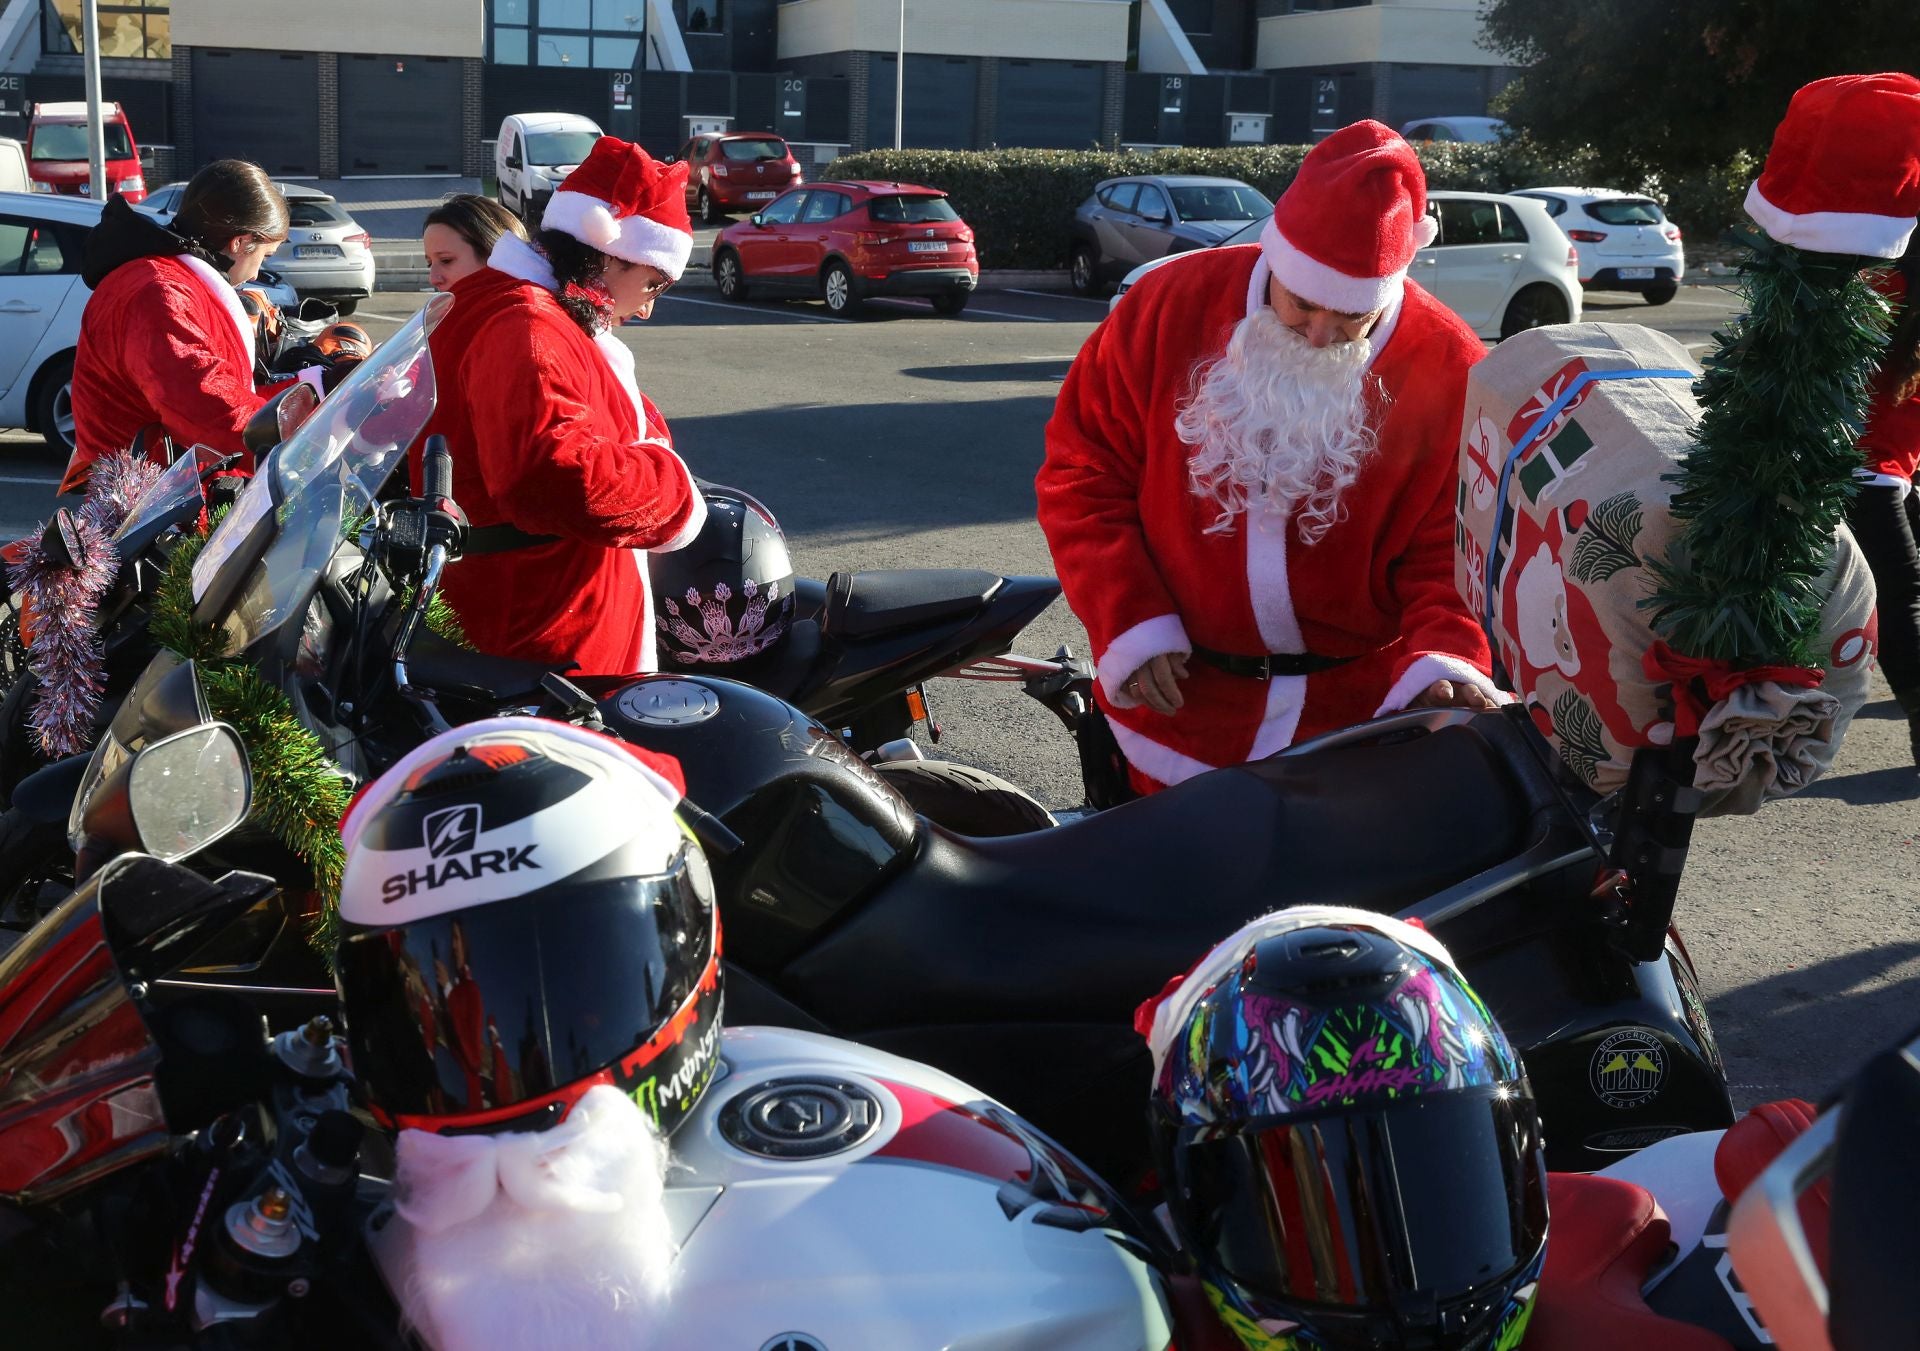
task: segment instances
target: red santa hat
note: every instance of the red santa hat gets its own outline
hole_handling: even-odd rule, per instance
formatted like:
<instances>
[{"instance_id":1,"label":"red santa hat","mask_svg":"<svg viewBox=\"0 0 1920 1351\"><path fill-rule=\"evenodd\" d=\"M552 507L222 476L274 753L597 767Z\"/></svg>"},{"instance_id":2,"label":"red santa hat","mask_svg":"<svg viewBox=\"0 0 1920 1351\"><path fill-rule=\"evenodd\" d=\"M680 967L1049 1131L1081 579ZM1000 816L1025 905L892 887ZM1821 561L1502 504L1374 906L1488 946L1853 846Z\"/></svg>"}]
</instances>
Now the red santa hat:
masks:
<instances>
[{"instance_id":1,"label":"red santa hat","mask_svg":"<svg viewBox=\"0 0 1920 1351\"><path fill-rule=\"evenodd\" d=\"M1417 251L1433 241L1438 224L1426 214L1426 180L1412 145L1385 125L1366 119L1337 131L1308 152L1293 183L1282 194L1260 239L1264 257L1272 274L1296 297L1336 311L1361 315L1381 309L1399 293Z\"/></svg>"},{"instance_id":2,"label":"red santa hat","mask_svg":"<svg viewBox=\"0 0 1920 1351\"><path fill-rule=\"evenodd\" d=\"M1776 133L1761 176L1751 187L1744 204L1748 213L1776 242L1815 252L1897 258L1904 252L1920 213L1920 80L1906 73L1835 76L1804 85L1794 96Z\"/></svg>"},{"instance_id":3,"label":"red santa hat","mask_svg":"<svg viewBox=\"0 0 1920 1351\"><path fill-rule=\"evenodd\" d=\"M565 233L598 250L627 261L652 265L676 280L682 275L693 248L692 225L684 200L689 167L684 163L661 164L636 145L605 135L595 142L587 158L566 178L545 209L541 226Z\"/></svg>"}]
</instances>

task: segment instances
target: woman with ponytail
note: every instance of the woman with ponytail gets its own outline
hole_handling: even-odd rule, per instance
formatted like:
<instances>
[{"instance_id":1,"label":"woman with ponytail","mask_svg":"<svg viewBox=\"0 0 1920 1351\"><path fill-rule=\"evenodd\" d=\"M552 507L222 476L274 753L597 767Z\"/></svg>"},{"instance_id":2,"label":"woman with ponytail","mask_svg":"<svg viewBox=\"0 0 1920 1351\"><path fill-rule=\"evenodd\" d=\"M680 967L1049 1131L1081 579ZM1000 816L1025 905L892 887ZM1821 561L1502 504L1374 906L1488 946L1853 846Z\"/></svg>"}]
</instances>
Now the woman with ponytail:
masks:
<instances>
[{"instance_id":1,"label":"woman with ponytail","mask_svg":"<svg viewBox=\"0 0 1920 1351\"><path fill-rule=\"evenodd\" d=\"M1849 524L1868 561L1878 594L1879 663L1909 724L1914 761L1920 766L1920 495L1915 486L1916 467L1920 467L1920 236L1918 232L1892 270L1882 273L1881 288L1894 303L1894 328L1874 385L1866 429L1858 443L1864 459L1859 490L1849 510Z\"/></svg>"},{"instance_id":2,"label":"woman with ponytail","mask_svg":"<svg viewBox=\"0 0 1920 1351\"><path fill-rule=\"evenodd\" d=\"M267 395L253 385L255 331L234 288L256 278L263 263L288 236L288 210L284 198L263 169L243 160L219 160L200 170L186 186L170 229L137 212L116 195L87 239L82 278L93 291L82 317L72 385L76 445L61 491L82 488L93 459L129 448L140 432L156 428L182 447L201 444L223 452L245 454L240 433Z\"/></svg>"},{"instance_id":3,"label":"woman with ponytail","mask_svg":"<svg viewBox=\"0 0 1920 1351\"><path fill-rule=\"evenodd\" d=\"M483 268L450 284L454 306L430 338L439 398L428 433L445 435L454 459L454 496L473 523L465 558L446 573L445 590L469 637L482 651L574 668L586 675L619 675L655 669L655 647L645 554L682 547L700 531L706 508L658 410L636 387L633 355L614 331L624 319L649 317L656 298L680 277L690 255L693 235L684 203L686 166L660 164L635 145L604 136L551 200L534 243L504 233Z\"/></svg>"}]
</instances>

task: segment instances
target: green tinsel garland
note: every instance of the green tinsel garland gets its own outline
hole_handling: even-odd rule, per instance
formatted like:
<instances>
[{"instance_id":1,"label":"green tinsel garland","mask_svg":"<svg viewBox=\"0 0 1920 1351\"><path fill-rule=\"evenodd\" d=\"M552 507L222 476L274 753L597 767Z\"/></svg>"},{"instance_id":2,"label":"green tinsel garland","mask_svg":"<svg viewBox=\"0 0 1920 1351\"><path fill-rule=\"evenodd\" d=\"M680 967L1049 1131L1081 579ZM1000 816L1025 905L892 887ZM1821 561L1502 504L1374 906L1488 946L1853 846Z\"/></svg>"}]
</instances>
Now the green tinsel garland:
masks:
<instances>
[{"instance_id":1,"label":"green tinsel garland","mask_svg":"<svg viewBox=\"0 0 1920 1351\"><path fill-rule=\"evenodd\" d=\"M323 956L331 960L337 923L337 903L344 858L338 823L349 801L348 789L319 739L302 725L289 699L229 650L224 633L192 623L192 567L208 536L187 535L176 546L153 602L148 631L161 646L196 663L202 686L215 717L235 727L248 753L253 781L253 817L308 866L323 906L308 936Z\"/></svg>"},{"instance_id":2,"label":"green tinsel garland","mask_svg":"<svg viewBox=\"0 0 1920 1351\"><path fill-rule=\"evenodd\" d=\"M1696 389L1703 411L1692 446L1672 480L1681 485L1671 504L1683 531L1672 556L1653 565L1655 626L1678 652L1743 668L1780 663L1817 666L1816 636L1823 597L1816 584L1831 559L1835 529L1844 517L1860 458L1854 444L1864 424L1870 379L1886 341L1889 305L1860 274L1881 260L1806 252L1745 231L1739 273L1747 311L1721 334Z\"/></svg>"}]
</instances>

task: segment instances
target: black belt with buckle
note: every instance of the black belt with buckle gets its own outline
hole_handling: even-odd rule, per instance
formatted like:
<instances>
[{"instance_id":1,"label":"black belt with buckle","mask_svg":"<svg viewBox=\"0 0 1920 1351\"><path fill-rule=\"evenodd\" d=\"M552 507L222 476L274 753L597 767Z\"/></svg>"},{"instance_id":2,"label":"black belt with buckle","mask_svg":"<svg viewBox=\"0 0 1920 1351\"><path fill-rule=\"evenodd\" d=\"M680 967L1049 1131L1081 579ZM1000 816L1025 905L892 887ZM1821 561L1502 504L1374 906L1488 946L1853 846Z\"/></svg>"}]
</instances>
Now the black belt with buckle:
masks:
<instances>
[{"instance_id":1,"label":"black belt with buckle","mask_svg":"<svg viewBox=\"0 0 1920 1351\"><path fill-rule=\"evenodd\" d=\"M1252 656L1220 652L1194 645L1193 656L1229 674L1264 681L1277 676L1308 676L1351 663L1356 657L1331 657L1308 653L1274 653Z\"/></svg>"}]
</instances>

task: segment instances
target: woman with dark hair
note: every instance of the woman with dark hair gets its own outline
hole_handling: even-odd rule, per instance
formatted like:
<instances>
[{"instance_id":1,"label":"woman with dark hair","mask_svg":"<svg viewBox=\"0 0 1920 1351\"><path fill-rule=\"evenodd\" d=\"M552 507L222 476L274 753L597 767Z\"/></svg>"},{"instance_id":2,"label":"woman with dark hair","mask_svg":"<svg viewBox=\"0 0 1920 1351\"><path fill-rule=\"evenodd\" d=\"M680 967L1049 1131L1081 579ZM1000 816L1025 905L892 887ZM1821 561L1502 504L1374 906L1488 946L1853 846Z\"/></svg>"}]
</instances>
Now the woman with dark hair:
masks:
<instances>
[{"instance_id":1,"label":"woman with dark hair","mask_svg":"<svg viewBox=\"0 0 1920 1351\"><path fill-rule=\"evenodd\" d=\"M649 317L655 300L683 273L693 235L684 202L686 166L658 164L637 146L603 136L546 207L536 246L511 233L500 236L485 267L451 284L455 304L430 338L439 398L428 433L445 434L454 457L454 494L473 524L464 559L446 573L445 592L481 651L578 668L583 674L629 674L656 666L645 553L683 547L700 531L706 509L657 409L636 387L633 356L614 330L626 317Z\"/></svg>"},{"instance_id":2,"label":"woman with dark hair","mask_svg":"<svg viewBox=\"0 0 1920 1351\"><path fill-rule=\"evenodd\" d=\"M1865 460L1860 489L1849 512L1849 524L1869 563L1878 593L1879 657L1881 667L1908 722L1915 764L1920 766L1920 499L1913 482L1920 463L1920 233L1916 233L1882 286L1896 307L1891 339L1875 383L1867 424L1858 444Z\"/></svg>"},{"instance_id":3,"label":"woman with dark hair","mask_svg":"<svg viewBox=\"0 0 1920 1351\"><path fill-rule=\"evenodd\" d=\"M286 202L263 168L241 160L220 160L206 166L188 183L169 229L114 197L88 239L81 275L93 292L83 313L72 384L76 444L62 491L80 488L94 458L127 449L143 430L159 430L181 447L203 444L221 452L244 453L240 432L267 395L253 384L255 326L247 317L235 287L252 280L289 231Z\"/></svg>"},{"instance_id":4,"label":"woman with dark hair","mask_svg":"<svg viewBox=\"0 0 1920 1351\"><path fill-rule=\"evenodd\" d=\"M510 234L524 241L527 237L521 222L499 202L477 194L457 194L449 197L426 216L422 239L423 252L429 267L429 281L433 291L448 291L457 281L486 266L487 261L502 236Z\"/></svg>"}]
</instances>

